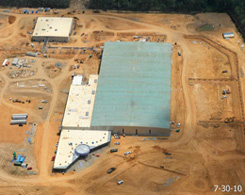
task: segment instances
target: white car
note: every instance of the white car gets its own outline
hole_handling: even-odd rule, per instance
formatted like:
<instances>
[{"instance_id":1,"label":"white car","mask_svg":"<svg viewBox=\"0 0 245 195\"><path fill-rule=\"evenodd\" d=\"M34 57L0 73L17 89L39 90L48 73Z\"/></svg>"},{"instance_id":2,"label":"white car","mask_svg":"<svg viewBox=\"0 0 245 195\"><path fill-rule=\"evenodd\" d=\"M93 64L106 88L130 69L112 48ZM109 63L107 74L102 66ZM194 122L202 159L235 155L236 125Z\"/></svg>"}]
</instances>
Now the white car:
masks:
<instances>
[{"instance_id":1,"label":"white car","mask_svg":"<svg viewBox=\"0 0 245 195\"><path fill-rule=\"evenodd\" d=\"M124 182L125 181L121 180L116 183L119 185L120 185L124 183Z\"/></svg>"},{"instance_id":2,"label":"white car","mask_svg":"<svg viewBox=\"0 0 245 195\"><path fill-rule=\"evenodd\" d=\"M131 151L129 151L123 154L126 156L129 154L131 154Z\"/></svg>"}]
</instances>

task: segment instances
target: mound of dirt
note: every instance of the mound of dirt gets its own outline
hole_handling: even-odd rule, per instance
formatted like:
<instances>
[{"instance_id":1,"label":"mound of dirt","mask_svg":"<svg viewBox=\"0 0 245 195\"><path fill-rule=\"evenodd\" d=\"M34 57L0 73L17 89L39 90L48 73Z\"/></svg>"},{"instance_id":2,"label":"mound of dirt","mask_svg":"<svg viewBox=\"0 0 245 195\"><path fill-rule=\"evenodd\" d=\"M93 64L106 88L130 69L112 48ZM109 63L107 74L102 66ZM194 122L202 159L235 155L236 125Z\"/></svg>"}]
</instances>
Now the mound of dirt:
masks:
<instances>
[{"instance_id":1,"label":"mound of dirt","mask_svg":"<svg viewBox=\"0 0 245 195\"><path fill-rule=\"evenodd\" d=\"M16 18L15 16L9 16L8 20L9 24L13 24L15 22Z\"/></svg>"}]
</instances>

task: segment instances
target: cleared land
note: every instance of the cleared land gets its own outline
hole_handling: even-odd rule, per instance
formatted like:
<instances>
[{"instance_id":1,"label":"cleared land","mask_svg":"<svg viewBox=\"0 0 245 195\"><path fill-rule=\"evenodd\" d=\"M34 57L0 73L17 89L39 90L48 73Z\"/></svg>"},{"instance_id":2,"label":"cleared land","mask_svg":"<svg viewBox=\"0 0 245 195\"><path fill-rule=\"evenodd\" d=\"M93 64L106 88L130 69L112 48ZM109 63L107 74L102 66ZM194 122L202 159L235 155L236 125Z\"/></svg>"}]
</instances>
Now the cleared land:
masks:
<instances>
[{"instance_id":1,"label":"cleared land","mask_svg":"<svg viewBox=\"0 0 245 195\"><path fill-rule=\"evenodd\" d=\"M244 65L245 57L241 39L229 17L225 14L198 14L194 16L189 15L143 14L104 12L97 14L88 11L84 14L75 13L67 15L68 10L56 10L59 14L48 13L48 16L61 16L76 17L76 27L73 32L69 43L48 43L46 58L41 54L36 58L25 57L25 51L42 51L43 43L34 43L34 48L31 44L31 36L28 32L32 32L33 21L38 16L47 16L47 14L29 15L20 14L18 9L10 13L0 12L0 63L7 57L12 62L12 58L28 59L32 68L10 69L10 66L0 68L0 150L0 194L213 194L214 185L242 185L245 194L245 175L244 104L245 91L244 86ZM168 42L173 44L173 60L172 69L171 120L181 123L180 133L173 131L169 139L163 140L145 140L136 136L121 138L118 153L110 154L109 150L115 147L113 138L110 146L101 151L101 155L91 166L80 172L70 172L64 175L51 172L53 164L51 159L56 149L55 145L59 138L57 134L64 110L72 74L83 74L86 80L92 74L97 74L99 70L101 49L105 41L139 41L133 36L143 36L151 41ZM37 175L27 175L27 171L20 167L14 167L10 162L14 151L27 157ZM9 125L11 114L16 112L29 113L28 125L21 127ZM26 142L31 126L29 122L36 123L37 127L31 145ZM235 32L235 39L226 40L222 39L222 32ZM229 88L232 93L222 100L222 90ZM94 51L66 47L93 47L97 49ZM118 168L111 175L105 172L112 167ZM224 123L225 119L235 117L232 123ZM19 99L25 103L14 103L10 98ZM126 157L122 154L129 150L133 153ZM124 180L124 184L119 186L115 183L119 180ZM47 100L48 104L42 105L41 100ZM59 61L61 66L54 66ZM74 64L78 65L76 69L73 68ZM171 156L164 153L170 152ZM28 99L30 103L24 102ZM37 108L43 106L42 110Z\"/></svg>"}]
</instances>

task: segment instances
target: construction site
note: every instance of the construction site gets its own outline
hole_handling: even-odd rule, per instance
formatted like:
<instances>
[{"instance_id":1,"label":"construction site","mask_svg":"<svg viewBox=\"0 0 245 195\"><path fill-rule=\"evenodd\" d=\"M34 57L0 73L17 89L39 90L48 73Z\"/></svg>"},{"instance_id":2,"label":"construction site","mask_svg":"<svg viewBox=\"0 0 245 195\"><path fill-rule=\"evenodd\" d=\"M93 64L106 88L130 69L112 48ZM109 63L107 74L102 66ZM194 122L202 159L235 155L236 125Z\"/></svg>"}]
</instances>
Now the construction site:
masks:
<instances>
[{"instance_id":1,"label":"construction site","mask_svg":"<svg viewBox=\"0 0 245 195\"><path fill-rule=\"evenodd\" d=\"M227 14L221 13L205 13L192 15L176 14L164 14L121 12L111 11L96 13L89 9L84 12L57 9L42 12L30 8L26 9L0 9L0 111L1 126L0 131L0 194L223 194L235 194L234 187L241 194L245 194L245 129L244 103L245 99L244 78L244 43L235 26ZM222 185L232 188L229 192L220 190Z\"/></svg>"}]
</instances>

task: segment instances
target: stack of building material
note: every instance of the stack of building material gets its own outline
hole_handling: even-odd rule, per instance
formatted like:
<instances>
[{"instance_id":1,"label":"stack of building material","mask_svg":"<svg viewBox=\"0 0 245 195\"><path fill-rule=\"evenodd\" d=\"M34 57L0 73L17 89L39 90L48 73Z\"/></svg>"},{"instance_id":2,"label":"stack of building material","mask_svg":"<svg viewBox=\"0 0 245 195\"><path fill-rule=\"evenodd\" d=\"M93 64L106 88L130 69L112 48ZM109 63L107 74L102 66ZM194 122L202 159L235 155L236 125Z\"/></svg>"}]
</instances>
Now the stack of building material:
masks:
<instances>
[{"instance_id":1,"label":"stack of building material","mask_svg":"<svg viewBox=\"0 0 245 195\"><path fill-rule=\"evenodd\" d=\"M12 64L13 65L15 66L18 65L19 58L18 60L18 58L14 58Z\"/></svg>"},{"instance_id":2,"label":"stack of building material","mask_svg":"<svg viewBox=\"0 0 245 195\"><path fill-rule=\"evenodd\" d=\"M26 124L28 116L28 114L24 113L26 114L12 114L12 116L11 125L18 124Z\"/></svg>"},{"instance_id":3,"label":"stack of building material","mask_svg":"<svg viewBox=\"0 0 245 195\"><path fill-rule=\"evenodd\" d=\"M37 57L37 53L31 52L26 52L26 55L29 56L33 57Z\"/></svg>"}]
</instances>

